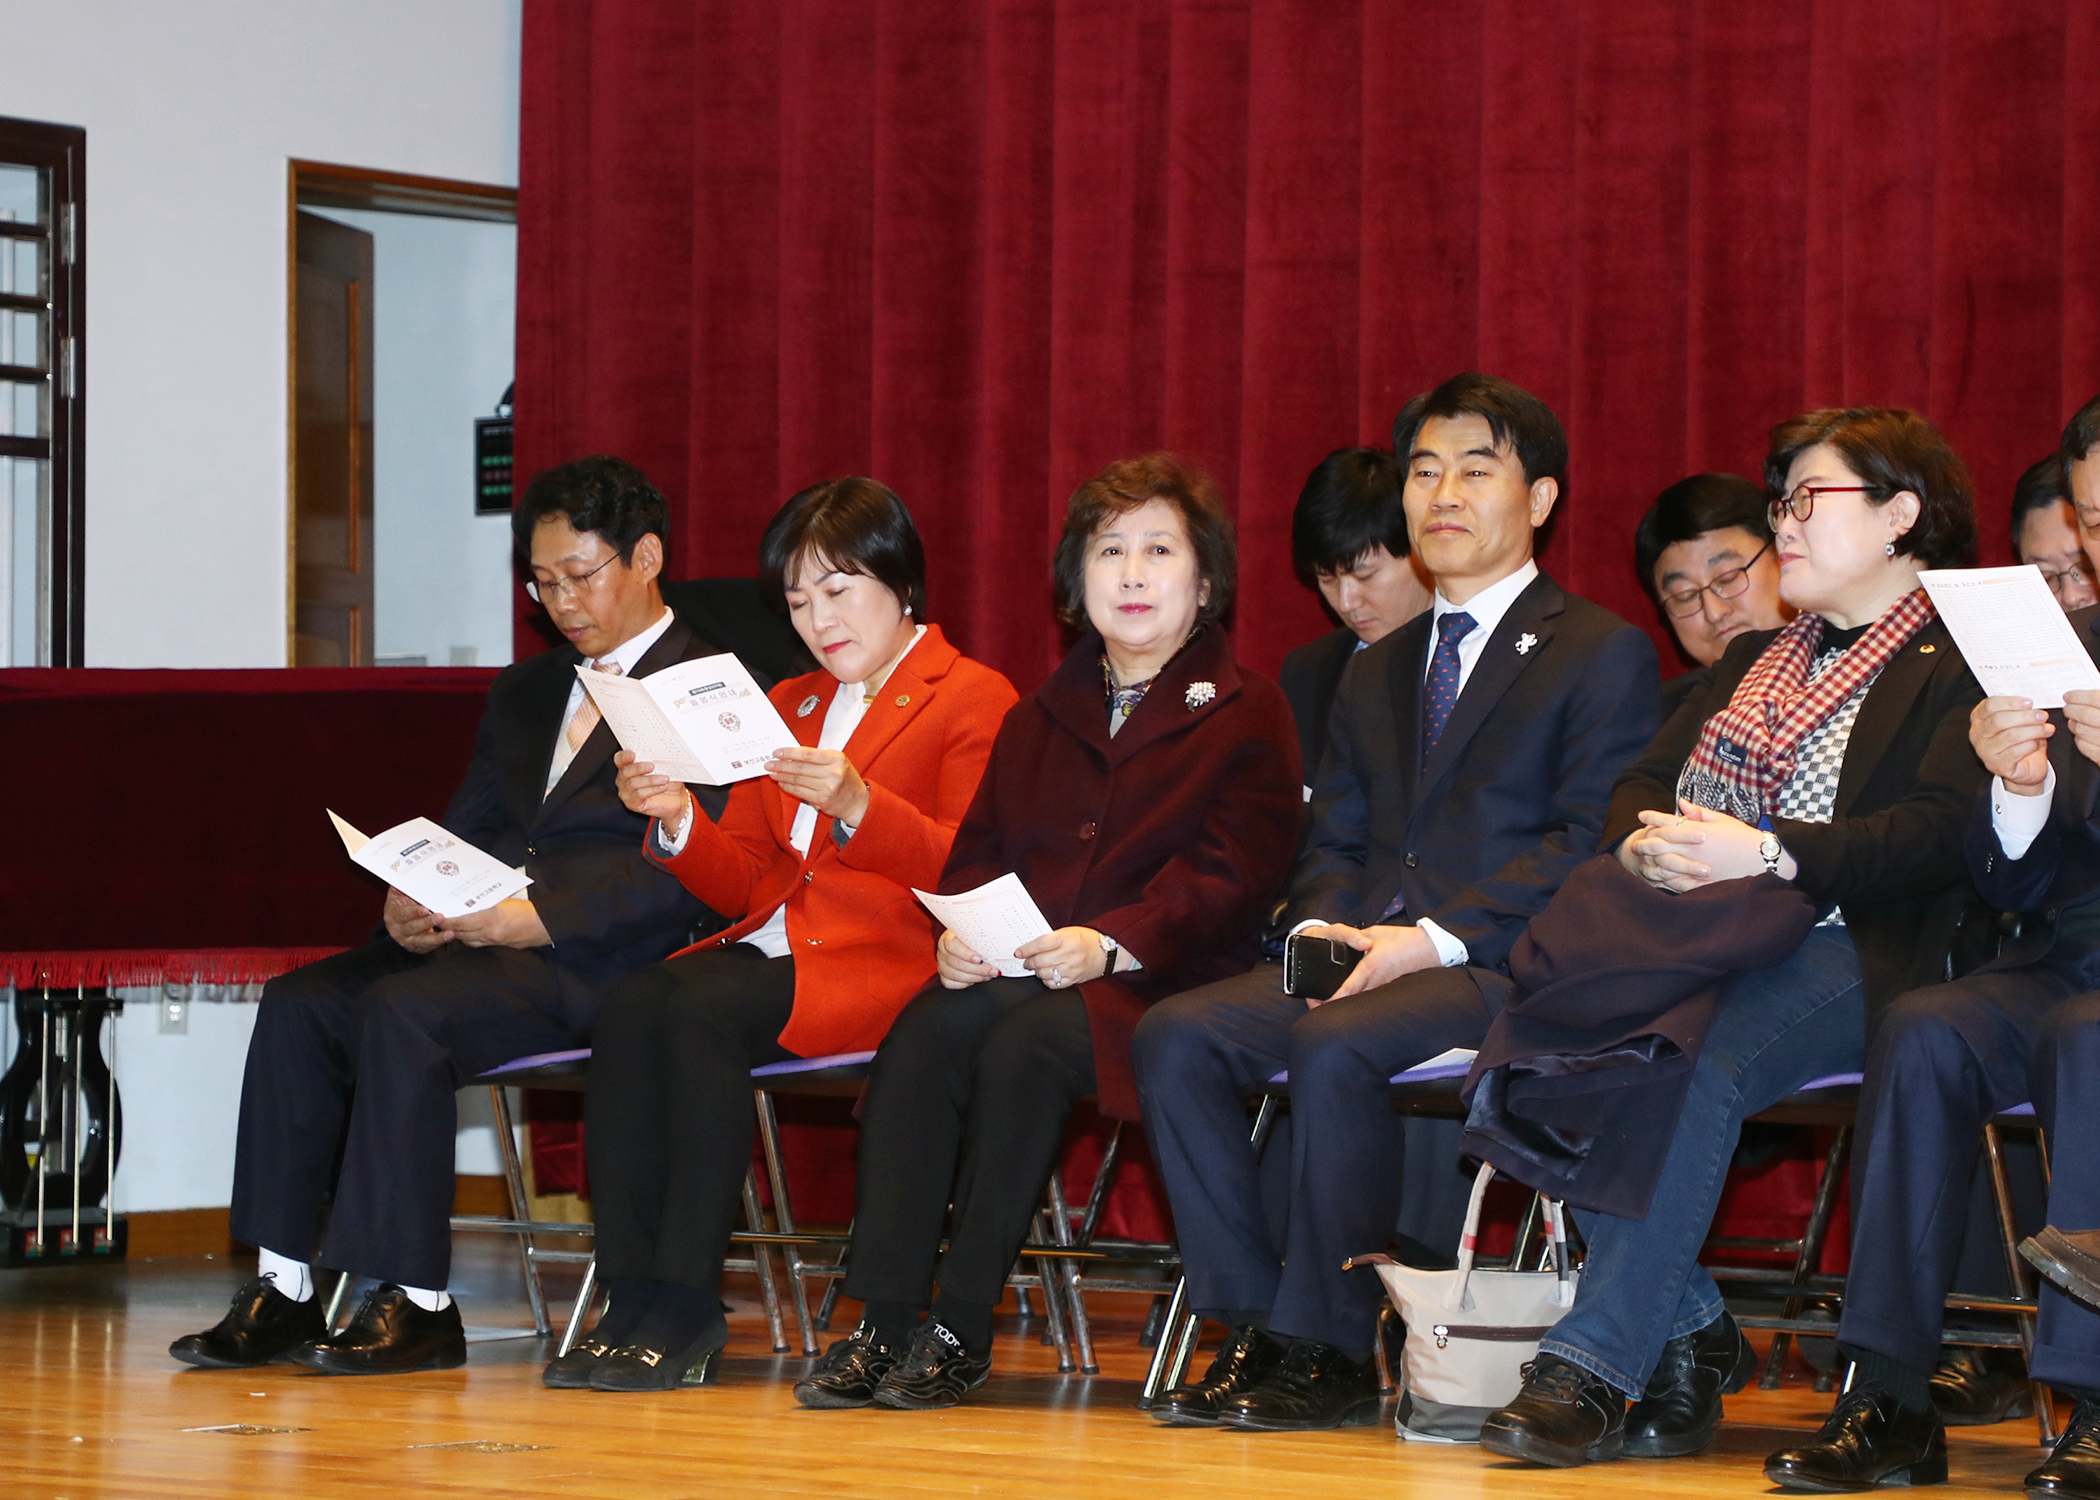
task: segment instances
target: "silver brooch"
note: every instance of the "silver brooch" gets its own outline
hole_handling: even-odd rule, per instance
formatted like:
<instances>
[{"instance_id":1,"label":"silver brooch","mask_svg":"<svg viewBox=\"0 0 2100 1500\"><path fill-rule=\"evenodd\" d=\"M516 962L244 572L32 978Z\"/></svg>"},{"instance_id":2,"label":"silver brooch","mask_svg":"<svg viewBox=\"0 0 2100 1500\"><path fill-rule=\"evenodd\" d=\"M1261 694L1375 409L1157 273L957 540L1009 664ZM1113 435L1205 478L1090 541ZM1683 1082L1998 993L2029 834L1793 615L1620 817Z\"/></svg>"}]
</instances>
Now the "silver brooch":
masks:
<instances>
[{"instance_id":1,"label":"silver brooch","mask_svg":"<svg viewBox=\"0 0 2100 1500\"><path fill-rule=\"evenodd\" d=\"M1213 700L1216 695L1216 689L1213 683L1206 681L1190 683L1185 692L1185 704L1189 710L1193 711Z\"/></svg>"},{"instance_id":2,"label":"silver brooch","mask_svg":"<svg viewBox=\"0 0 2100 1500\"><path fill-rule=\"evenodd\" d=\"M815 694L810 694L799 705L797 711L798 718L807 718L819 705L819 697Z\"/></svg>"},{"instance_id":3,"label":"silver brooch","mask_svg":"<svg viewBox=\"0 0 2100 1500\"><path fill-rule=\"evenodd\" d=\"M1521 655L1525 655L1538 644L1538 639L1534 634L1526 633L1519 637L1515 644L1516 651Z\"/></svg>"}]
</instances>

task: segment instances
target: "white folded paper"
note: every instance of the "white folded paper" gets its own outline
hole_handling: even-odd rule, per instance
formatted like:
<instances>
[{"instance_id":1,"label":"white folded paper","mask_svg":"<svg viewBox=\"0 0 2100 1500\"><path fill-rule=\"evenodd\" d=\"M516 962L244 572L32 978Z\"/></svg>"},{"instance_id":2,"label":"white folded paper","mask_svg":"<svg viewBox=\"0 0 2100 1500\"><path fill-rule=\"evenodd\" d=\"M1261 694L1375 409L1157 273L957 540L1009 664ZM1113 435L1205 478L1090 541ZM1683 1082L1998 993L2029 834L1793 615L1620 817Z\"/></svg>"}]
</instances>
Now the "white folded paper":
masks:
<instances>
[{"instance_id":1,"label":"white folded paper","mask_svg":"<svg viewBox=\"0 0 2100 1500\"><path fill-rule=\"evenodd\" d=\"M739 660L728 653L678 663L643 678L628 678L577 667L577 672L621 746L660 773L690 784L723 785L760 776L774 751L797 744L796 738Z\"/></svg>"},{"instance_id":2,"label":"white folded paper","mask_svg":"<svg viewBox=\"0 0 2100 1500\"><path fill-rule=\"evenodd\" d=\"M330 810L328 814L353 861L427 908L445 917L461 917L509 899L532 883L523 870L510 867L425 818L413 818L369 838Z\"/></svg>"},{"instance_id":3,"label":"white folded paper","mask_svg":"<svg viewBox=\"0 0 2100 1500\"><path fill-rule=\"evenodd\" d=\"M954 931L970 949L1007 977L1022 977L1031 972L1013 956L1014 949L1052 931L1018 876L1010 873L973 890L953 896L942 896L914 888L914 894L945 927Z\"/></svg>"},{"instance_id":4,"label":"white folded paper","mask_svg":"<svg viewBox=\"0 0 2100 1500\"><path fill-rule=\"evenodd\" d=\"M1918 576L1986 695L2029 698L2037 708L2062 708L2065 691L2100 688L2100 673L2036 566L1922 570Z\"/></svg>"}]
</instances>

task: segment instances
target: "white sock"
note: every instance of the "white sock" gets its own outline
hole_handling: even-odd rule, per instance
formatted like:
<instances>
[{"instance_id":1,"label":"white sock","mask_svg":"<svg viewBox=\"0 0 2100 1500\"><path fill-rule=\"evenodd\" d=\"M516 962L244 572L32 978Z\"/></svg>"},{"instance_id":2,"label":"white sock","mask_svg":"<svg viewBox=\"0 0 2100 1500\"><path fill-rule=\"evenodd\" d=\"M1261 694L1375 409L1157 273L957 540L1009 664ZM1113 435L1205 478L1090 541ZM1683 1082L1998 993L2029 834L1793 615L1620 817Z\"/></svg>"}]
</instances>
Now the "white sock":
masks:
<instances>
[{"instance_id":1,"label":"white sock","mask_svg":"<svg viewBox=\"0 0 2100 1500\"><path fill-rule=\"evenodd\" d=\"M314 1296L314 1289L309 1264L258 1246L258 1275L273 1278L274 1288L282 1295L296 1302L306 1302Z\"/></svg>"},{"instance_id":2,"label":"white sock","mask_svg":"<svg viewBox=\"0 0 2100 1500\"><path fill-rule=\"evenodd\" d=\"M402 1290L415 1305L426 1312L436 1312L450 1306L452 1300L445 1290L430 1290L404 1285Z\"/></svg>"}]
</instances>

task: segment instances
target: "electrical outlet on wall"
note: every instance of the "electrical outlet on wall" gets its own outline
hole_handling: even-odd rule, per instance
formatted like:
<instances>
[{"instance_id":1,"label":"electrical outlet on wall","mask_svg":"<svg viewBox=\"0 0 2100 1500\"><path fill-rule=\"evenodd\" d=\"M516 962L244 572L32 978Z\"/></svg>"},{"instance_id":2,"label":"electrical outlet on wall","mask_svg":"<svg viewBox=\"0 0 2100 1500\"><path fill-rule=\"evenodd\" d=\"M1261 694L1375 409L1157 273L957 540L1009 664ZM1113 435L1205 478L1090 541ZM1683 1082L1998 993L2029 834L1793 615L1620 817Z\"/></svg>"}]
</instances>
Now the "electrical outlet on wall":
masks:
<instances>
[{"instance_id":1,"label":"electrical outlet on wall","mask_svg":"<svg viewBox=\"0 0 2100 1500\"><path fill-rule=\"evenodd\" d=\"M157 1032L164 1035L187 1035L188 1029L190 998L187 986L170 984L164 987L157 1015Z\"/></svg>"}]
</instances>

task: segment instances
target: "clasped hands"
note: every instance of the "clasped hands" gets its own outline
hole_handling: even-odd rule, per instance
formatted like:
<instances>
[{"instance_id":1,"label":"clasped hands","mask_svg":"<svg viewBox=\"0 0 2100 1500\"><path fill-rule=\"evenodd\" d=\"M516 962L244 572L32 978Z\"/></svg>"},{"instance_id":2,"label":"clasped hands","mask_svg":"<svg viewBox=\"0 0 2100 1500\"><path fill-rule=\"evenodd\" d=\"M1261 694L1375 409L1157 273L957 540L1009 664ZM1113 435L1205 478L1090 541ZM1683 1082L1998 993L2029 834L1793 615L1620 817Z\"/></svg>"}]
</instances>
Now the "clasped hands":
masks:
<instances>
[{"instance_id":1,"label":"clasped hands","mask_svg":"<svg viewBox=\"0 0 2100 1500\"><path fill-rule=\"evenodd\" d=\"M436 913L395 888L389 887L383 911L383 923L396 944L414 954L425 954L454 941L471 948L501 946L521 948L548 946L553 941L530 899L515 896L483 910L452 919Z\"/></svg>"},{"instance_id":2,"label":"clasped hands","mask_svg":"<svg viewBox=\"0 0 2100 1500\"><path fill-rule=\"evenodd\" d=\"M1110 956L1101 946L1101 933L1084 926L1068 926L1034 939L1014 949L1014 957L1051 989L1067 988L1098 978L1108 971ZM965 988L999 976L998 968L970 949L951 928L943 931L936 948L937 971L941 984L948 989Z\"/></svg>"},{"instance_id":3,"label":"clasped hands","mask_svg":"<svg viewBox=\"0 0 2100 1500\"><path fill-rule=\"evenodd\" d=\"M870 789L847 757L841 751L795 746L776 750L764 769L786 794L852 827L865 819L870 801ZM657 772L651 763L639 761L634 752L623 750L615 753L614 762L619 769L615 784L623 804L632 812L660 820L667 840L677 840L692 806L685 785Z\"/></svg>"},{"instance_id":4,"label":"clasped hands","mask_svg":"<svg viewBox=\"0 0 2100 1500\"><path fill-rule=\"evenodd\" d=\"M2048 781L2047 743L2057 731L2046 714L2025 697L2001 696L1983 699L1972 708L1969 733L1971 744L1985 768L2017 795L2040 796ZM2065 693L2064 715L2076 750L2089 761L2100 766L2100 690L2075 690Z\"/></svg>"},{"instance_id":5,"label":"clasped hands","mask_svg":"<svg viewBox=\"0 0 2100 1500\"><path fill-rule=\"evenodd\" d=\"M1759 828L1725 814L1680 798L1678 815L1643 809L1640 815L1645 830L1630 835L1619 847L1618 857L1623 867L1656 887L1680 894L1714 882L1754 877L1767 871L1760 848L1766 836ZM1799 870L1792 856L1782 851L1777 874L1790 881Z\"/></svg>"}]
</instances>

